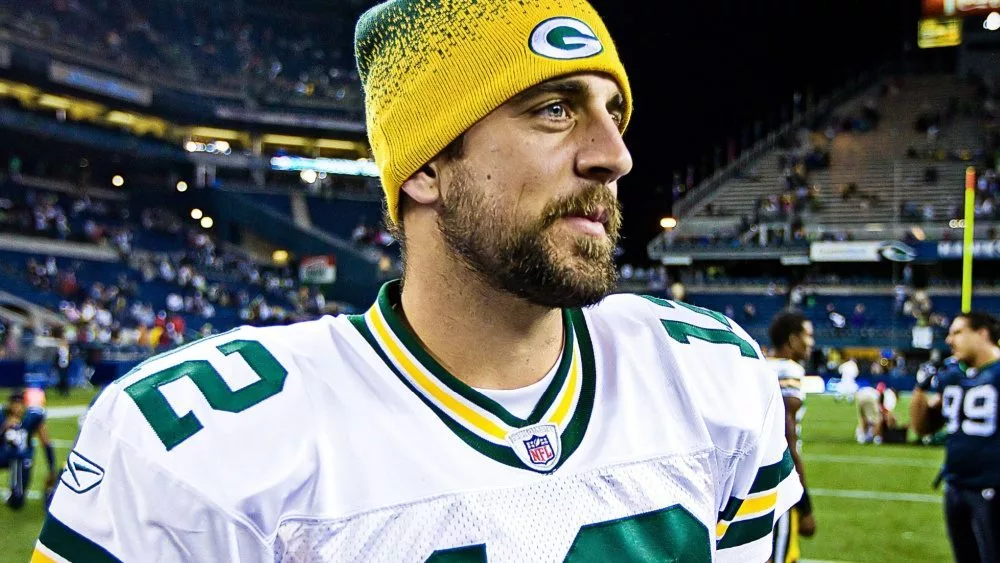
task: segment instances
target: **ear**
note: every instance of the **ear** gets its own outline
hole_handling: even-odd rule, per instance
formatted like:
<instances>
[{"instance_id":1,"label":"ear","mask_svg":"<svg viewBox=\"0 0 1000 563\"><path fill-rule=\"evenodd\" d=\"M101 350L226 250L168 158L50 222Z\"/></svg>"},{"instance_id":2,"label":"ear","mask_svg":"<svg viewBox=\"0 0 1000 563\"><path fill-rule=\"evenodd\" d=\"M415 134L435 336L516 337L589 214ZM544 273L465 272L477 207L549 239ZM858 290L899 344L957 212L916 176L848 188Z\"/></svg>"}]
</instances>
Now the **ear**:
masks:
<instances>
[{"instance_id":1,"label":"ear","mask_svg":"<svg viewBox=\"0 0 1000 563\"><path fill-rule=\"evenodd\" d=\"M420 169L404 182L400 189L416 202L420 204L435 204L440 198L441 191L440 172L439 167L436 161L431 161Z\"/></svg>"}]
</instances>

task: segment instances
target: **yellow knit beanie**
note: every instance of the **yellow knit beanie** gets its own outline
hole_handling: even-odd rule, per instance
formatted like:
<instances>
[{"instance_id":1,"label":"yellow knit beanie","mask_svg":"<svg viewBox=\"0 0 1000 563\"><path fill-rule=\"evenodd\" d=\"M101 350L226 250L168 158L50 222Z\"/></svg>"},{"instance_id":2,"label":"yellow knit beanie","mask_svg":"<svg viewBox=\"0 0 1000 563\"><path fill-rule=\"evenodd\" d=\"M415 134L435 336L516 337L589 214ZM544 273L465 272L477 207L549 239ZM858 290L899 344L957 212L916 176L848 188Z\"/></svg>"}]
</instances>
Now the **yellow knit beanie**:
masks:
<instances>
[{"instance_id":1,"label":"yellow knit beanie","mask_svg":"<svg viewBox=\"0 0 1000 563\"><path fill-rule=\"evenodd\" d=\"M617 81L624 96L626 111L621 125L623 132L632 111L632 98L628 79L608 31L597 13L585 0L390 0L368 10L358 21L355 34L355 54L365 94L368 137L381 175L388 211L393 222L398 222L399 190L403 183L462 133L519 92L555 77L580 72L605 72Z\"/></svg>"}]
</instances>

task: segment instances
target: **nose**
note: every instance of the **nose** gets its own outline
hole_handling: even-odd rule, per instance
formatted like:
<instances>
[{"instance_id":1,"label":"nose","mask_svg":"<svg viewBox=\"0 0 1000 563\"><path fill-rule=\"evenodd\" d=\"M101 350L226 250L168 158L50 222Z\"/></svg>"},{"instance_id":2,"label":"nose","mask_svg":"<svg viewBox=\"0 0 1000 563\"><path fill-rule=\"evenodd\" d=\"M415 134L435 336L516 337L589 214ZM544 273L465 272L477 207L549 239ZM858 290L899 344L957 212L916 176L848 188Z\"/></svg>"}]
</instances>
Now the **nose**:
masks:
<instances>
[{"instance_id":1,"label":"nose","mask_svg":"<svg viewBox=\"0 0 1000 563\"><path fill-rule=\"evenodd\" d=\"M577 173L582 177L610 186L631 171L633 163L631 155L623 140L617 124L608 112L602 112L581 131L581 146L576 159Z\"/></svg>"}]
</instances>

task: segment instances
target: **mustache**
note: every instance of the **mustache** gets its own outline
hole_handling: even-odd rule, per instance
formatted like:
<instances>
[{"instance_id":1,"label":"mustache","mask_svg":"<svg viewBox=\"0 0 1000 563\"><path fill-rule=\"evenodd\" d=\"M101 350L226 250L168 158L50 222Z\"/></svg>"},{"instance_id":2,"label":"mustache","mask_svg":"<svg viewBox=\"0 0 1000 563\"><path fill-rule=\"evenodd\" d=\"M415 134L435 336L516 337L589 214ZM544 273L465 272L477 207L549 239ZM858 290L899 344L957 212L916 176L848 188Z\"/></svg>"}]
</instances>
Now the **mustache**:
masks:
<instances>
[{"instance_id":1,"label":"mustache","mask_svg":"<svg viewBox=\"0 0 1000 563\"><path fill-rule=\"evenodd\" d=\"M558 199L548 204L543 211L543 227L549 227L560 219L573 216L590 216L596 213L599 209L603 209L607 215L607 229L609 233L615 233L620 229L622 221L622 205L608 187L601 185L592 185L579 192Z\"/></svg>"}]
</instances>

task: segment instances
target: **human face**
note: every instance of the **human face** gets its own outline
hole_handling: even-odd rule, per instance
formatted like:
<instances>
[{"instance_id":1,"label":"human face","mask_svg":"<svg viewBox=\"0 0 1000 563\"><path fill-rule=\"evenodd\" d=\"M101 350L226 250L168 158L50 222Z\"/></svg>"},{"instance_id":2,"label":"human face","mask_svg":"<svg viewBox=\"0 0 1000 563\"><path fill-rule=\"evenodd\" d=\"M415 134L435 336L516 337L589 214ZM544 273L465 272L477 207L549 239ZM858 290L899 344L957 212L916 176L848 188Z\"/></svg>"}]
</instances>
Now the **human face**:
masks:
<instances>
[{"instance_id":1,"label":"human face","mask_svg":"<svg viewBox=\"0 0 1000 563\"><path fill-rule=\"evenodd\" d=\"M815 344L814 335L814 328L811 321L805 321L802 325L802 331L792 337L791 342L796 361L805 361L810 357Z\"/></svg>"},{"instance_id":2,"label":"human face","mask_svg":"<svg viewBox=\"0 0 1000 563\"><path fill-rule=\"evenodd\" d=\"M575 307L595 304L614 289L617 279L613 256L621 223L621 209L617 199L617 181L631 169L632 159L622 140L619 125L623 111L622 97L616 83L603 75L583 74L547 81L516 96L465 132L461 158L441 164L441 196L438 226L445 243L468 268L492 287L545 307Z\"/></svg>"},{"instance_id":3,"label":"human face","mask_svg":"<svg viewBox=\"0 0 1000 563\"><path fill-rule=\"evenodd\" d=\"M960 361L970 364L974 363L979 349L985 344L989 343L989 337L985 335L986 330L973 330L968 324L968 320L963 317L956 317L950 326L948 335L945 342L951 347L953 355Z\"/></svg>"}]
</instances>

